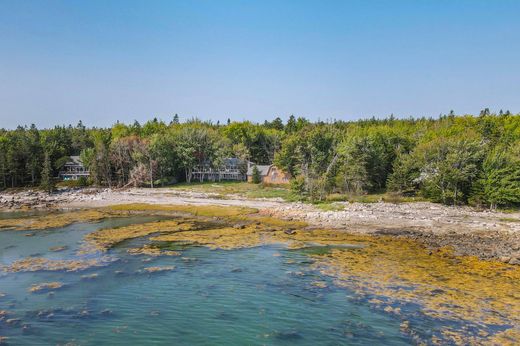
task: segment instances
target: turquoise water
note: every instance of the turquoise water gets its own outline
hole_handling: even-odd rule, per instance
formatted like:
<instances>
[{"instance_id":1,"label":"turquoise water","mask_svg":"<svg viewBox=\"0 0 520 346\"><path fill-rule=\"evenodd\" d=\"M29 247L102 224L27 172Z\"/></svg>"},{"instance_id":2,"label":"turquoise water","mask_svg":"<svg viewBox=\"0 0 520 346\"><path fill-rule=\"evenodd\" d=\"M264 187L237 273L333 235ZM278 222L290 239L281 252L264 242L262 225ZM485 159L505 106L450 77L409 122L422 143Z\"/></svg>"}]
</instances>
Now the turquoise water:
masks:
<instances>
[{"instance_id":1,"label":"turquoise water","mask_svg":"<svg viewBox=\"0 0 520 346\"><path fill-rule=\"evenodd\" d=\"M79 272L60 272L8 273L0 274L0 291L6 295L0 299L0 310L9 311L9 323L0 321L0 335L9 337L8 343L14 345L52 345L69 343L79 345L124 345L271 345L363 345L374 344L397 345L410 344L411 340L400 332L400 320L386 313L372 309L368 302L354 298L351 292L334 286L329 279L310 269L310 260L305 252L288 250L277 246L270 246L228 251L195 247L183 249L181 256L169 257L130 256L125 250L140 244L142 240L127 241L107 253L115 260L103 268L93 268ZM11 231L0 232L0 265L7 265L18 259L32 256L56 259L74 259L86 234L100 228L150 221L158 218L146 217L107 220L96 224L77 224L62 228L37 232ZM30 293L26 290L36 283L60 281L65 286L52 293ZM176 266L174 271L150 274L141 272L143 268L150 266ZM418 329L427 332L436 325L424 319ZM327 288L319 288L312 284L316 281L327 281ZM58 252L48 251L54 246L65 246L66 250ZM88 279L84 276L96 273L98 277Z\"/></svg>"}]
</instances>

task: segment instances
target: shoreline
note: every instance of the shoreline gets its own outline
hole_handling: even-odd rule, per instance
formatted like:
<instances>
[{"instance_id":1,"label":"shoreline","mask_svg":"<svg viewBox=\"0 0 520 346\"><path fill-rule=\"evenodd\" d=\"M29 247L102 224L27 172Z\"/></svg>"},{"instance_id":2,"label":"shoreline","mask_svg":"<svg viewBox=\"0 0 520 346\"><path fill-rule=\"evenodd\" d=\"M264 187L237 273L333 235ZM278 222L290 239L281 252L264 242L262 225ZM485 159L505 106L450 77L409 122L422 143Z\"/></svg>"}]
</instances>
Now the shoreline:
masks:
<instances>
[{"instance_id":1,"label":"shoreline","mask_svg":"<svg viewBox=\"0 0 520 346\"><path fill-rule=\"evenodd\" d=\"M485 260L493 260L516 265L520 265L520 212L508 213L492 211L477 211L469 207L452 207L426 202L418 202L394 204L386 202L370 203L356 203L340 202L336 203L342 210L324 211L313 205L297 202L287 202L280 199L250 199L234 195L223 197L218 194L177 190L166 188L147 189L139 188L120 190L86 188L75 190L63 190L51 195L38 191L27 190L11 193L0 193L0 210L5 211L94 208L120 204L140 203L157 204L238 206L259 209L259 214L289 220L305 221L313 228L327 228L354 234L362 234L376 236L388 236L413 239L422 243L431 251L447 246L453 248L456 255L475 256Z\"/></svg>"}]
</instances>

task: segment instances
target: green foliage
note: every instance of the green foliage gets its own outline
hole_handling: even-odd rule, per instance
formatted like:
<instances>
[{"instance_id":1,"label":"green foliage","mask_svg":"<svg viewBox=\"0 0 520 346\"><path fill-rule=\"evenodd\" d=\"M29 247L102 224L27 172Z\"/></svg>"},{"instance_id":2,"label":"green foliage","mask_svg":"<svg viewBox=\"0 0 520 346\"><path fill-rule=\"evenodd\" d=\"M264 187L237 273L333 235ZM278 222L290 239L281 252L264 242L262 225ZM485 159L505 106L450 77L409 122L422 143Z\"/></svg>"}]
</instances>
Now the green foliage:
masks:
<instances>
[{"instance_id":1,"label":"green foliage","mask_svg":"<svg viewBox=\"0 0 520 346\"><path fill-rule=\"evenodd\" d=\"M262 181L262 179L260 171L256 165L254 165L252 169L252 183L256 184L260 184Z\"/></svg>"},{"instance_id":2,"label":"green foliage","mask_svg":"<svg viewBox=\"0 0 520 346\"><path fill-rule=\"evenodd\" d=\"M131 184L145 186L181 181L191 181L193 168L201 164L219 168L227 157L236 157L242 160L241 172L245 173L248 160L261 164L275 164L293 177L291 183L292 195L315 201L323 201L339 195L354 200L370 200L379 196L385 200L403 200L423 198L448 204L472 204L492 207L516 207L520 205L518 189L520 133L520 116L503 111L496 115L484 109L479 116L456 116L453 111L438 118L400 119L393 116L379 120L374 118L352 122L336 121L330 123L318 122L312 123L301 117L290 116L286 123L279 117L260 125L249 121L220 123L203 122L196 119L181 122L176 114L169 125L155 118L141 125L137 120L132 124L116 123L109 129L85 127L81 121L75 126L61 126L40 130L33 126L6 130L0 129L0 188L41 185L49 177L56 176L70 156L80 154L81 160L90 171L89 183L107 186L125 186Z\"/></svg>"},{"instance_id":3,"label":"green foliage","mask_svg":"<svg viewBox=\"0 0 520 346\"><path fill-rule=\"evenodd\" d=\"M488 153L483 163L479 179L474 187L472 201L475 204L490 206L493 210L498 207L510 206L520 204L520 141L508 147L499 146Z\"/></svg>"},{"instance_id":4,"label":"green foliage","mask_svg":"<svg viewBox=\"0 0 520 346\"><path fill-rule=\"evenodd\" d=\"M51 164L50 157L49 153L45 153L45 156L42 170L41 175L41 180L40 187L46 191L50 193L54 190L54 183L52 175L52 169Z\"/></svg>"}]
</instances>

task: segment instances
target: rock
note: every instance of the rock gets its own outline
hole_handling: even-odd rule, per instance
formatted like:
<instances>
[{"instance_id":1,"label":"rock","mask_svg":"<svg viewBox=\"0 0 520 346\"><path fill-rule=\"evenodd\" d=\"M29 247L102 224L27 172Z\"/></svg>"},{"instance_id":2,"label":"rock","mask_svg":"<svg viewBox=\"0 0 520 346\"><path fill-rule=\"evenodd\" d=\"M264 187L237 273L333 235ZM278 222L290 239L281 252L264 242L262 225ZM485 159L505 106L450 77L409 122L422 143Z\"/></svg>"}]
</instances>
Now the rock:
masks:
<instances>
[{"instance_id":1,"label":"rock","mask_svg":"<svg viewBox=\"0 0 520 346\"><path fill-rule=\"evenodd\" d=\"M13 318L5 320L5 323L12 326L17 326L21 324L21 319L17 318Z\"/></svg>"},{"instance_id":2,"label":"rock","mask_svg":"<svg viewBox=\"0 0 520 346\"><path fill-rule=\"evenodd\" d=\"M509 263L509 262L511 259L511 257L507 256L503 256L499 258L499 262L500 261L504 263Z\"/></svg>"},{"instance_id":3,"label":"rock","mask_svg":"<svg viewBox=\"0 0 520 346\"><path fill-rule=\"evenodd\" d=\"M31 286L28 291L31 293L37 293L51 290L58 289L63 287L63 284L59 282L49 282L51 283L47 283L35 284Z\"/></svg>"},{"instance_id":4,"label":"rock","mask_svg":"<svg viewBox=\"0 0 520 346\"><path fill-rule=\"evenodd\" d=\"M410 322L405 320L406 321L404 321L400 324L400 328L401 332L405 333L409 333L410 329Z\"/></svg>"},{"instance_id":5,"label":"rock","mask_svg":"<svg viewBox=\"0 0 520 346\"><path fill-rule=\"evenodd\" d=\"M56 252L60 252L68 249L68 246L55 246L50 248L49 247L49 251Z\"/></svg>"},{"instance_id":6,"label":"rock","mask_svg":"<svg viewBox=\"0 0 520 346\"><path fill-rule=\"evenodd\" d=\"M520 265L520 257L515 257L517 258L511 258L508 263L514 265Z\"/></svg>"},{"instance_id":7,"label":"rock","mask_svg":"<svg viewBox=\"0 0 520 346\"><path fill-rule=\"evenodd\" d=\"M327 283L322 281L313 281L311 284L316 287L321 288L327 288Z\"/></svg>"}]
</instances>

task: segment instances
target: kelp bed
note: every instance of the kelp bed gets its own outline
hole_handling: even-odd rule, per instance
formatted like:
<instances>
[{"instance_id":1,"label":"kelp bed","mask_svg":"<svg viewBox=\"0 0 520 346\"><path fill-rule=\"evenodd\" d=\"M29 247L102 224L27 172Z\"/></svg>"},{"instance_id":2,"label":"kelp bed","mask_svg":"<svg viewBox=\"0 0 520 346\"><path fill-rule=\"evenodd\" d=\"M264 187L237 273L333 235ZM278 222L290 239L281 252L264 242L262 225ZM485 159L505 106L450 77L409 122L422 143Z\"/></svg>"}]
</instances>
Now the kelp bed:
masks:
<instances>
[{"instance_id":1,"label":"kelp bed","mask_svg":"<svg viewBox=\"0 0 520 346\"><path fill-rule=\"evenodd\" d=\"M380 309L402 320L402 330L418 343L435 344L520 344L520 267L468 257L456 257L448 247L431 252L415 241L384 236L361 236L335 230L310 229L303 222L287 221L261 216L253 209L236 207L132 204L114 206L100 209L59 212L40 217L0 220L0 229L38 230L63 226L79 222L96 222L106 218L127 216L137 214L170 216L165 220L98 230L87 235L78 257L95 253L104 253L123 242L137 238L145 240L143 246L126 250L133 255L146 256L181 255L183 246L203 246L213 249L229 250L273 244L284 244L289 249L307 251L313 262L311 267L335 279L335 283L354 292L354 298L369 301L375 309ZM4 272L46 270L78 271L94 266L108 265L112 259L106 255L96 259L79 259L75 261L55 261L33 258L17 261L3 268ZM431 332L431 337L426 341L414 331L413 317L419 314L438 321L446 321L441 329ZM162 268L150 267L146 272L169 271L174 267Z\"/></svg>"}]
</instances>

